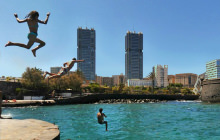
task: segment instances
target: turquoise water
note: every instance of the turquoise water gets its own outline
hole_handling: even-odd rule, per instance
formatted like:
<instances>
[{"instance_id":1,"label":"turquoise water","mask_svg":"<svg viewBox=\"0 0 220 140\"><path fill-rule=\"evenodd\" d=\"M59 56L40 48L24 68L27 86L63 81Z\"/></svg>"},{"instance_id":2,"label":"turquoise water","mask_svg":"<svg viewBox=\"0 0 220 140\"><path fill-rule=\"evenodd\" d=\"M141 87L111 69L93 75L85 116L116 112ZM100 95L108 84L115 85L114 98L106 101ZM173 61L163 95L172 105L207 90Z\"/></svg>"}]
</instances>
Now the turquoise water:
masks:
<instances>
[{"instance_id":1,"label":"turquoise water","mask_svg":"<svg viewBox=\"0 0 220 140\"><path fill-rule=\"evenodd\" d=\"M110 140L114 139L121 140L143 140L141 139L150 140L220 140L220 104L207 104L199 102L176 102L171 102L155 103L133 104L93 104L71 105L55 106L37 107L15 108L3 108L3 114L11 114L14 119L27 119L32 118L47 121L58 125L61 133L61 140L71 139L72 140L78 139L87 140ZM102 107L104 112L107 116L106 121L108 121L109 131L105 132L105 125L98 125L96 115L100 107Z\"/></svg>"}]
</instances>

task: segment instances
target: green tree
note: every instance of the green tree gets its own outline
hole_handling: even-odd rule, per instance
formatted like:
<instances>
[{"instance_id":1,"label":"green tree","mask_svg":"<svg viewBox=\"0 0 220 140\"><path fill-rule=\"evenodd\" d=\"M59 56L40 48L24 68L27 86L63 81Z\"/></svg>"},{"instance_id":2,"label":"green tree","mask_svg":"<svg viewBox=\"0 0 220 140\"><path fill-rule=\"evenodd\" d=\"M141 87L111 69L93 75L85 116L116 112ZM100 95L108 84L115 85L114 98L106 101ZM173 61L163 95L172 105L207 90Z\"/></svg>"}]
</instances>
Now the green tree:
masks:
<instances>
[{"instance_id":1,"label":"green tree","mask_svg":"<svg viewBox=\"0 0 220 140\"><path fill-rule=\"evenodd\" d=\"M190 94L192 93L189 88L183 88L182 90L181 88L181 93L185 95Z\"/></svg>"},{"instance_id":2,"label":"green tree","mask_svg":"<svg viewBox=\"0 0 220 140\"><path fill-rule=\"evenodd\" d=\"M39 68L38 70L35 66L35 68L31 68L27 67L25 72L22 74L22 78L21 82L22 86L28 89L35 90L37 90L42 89L46 87L46 84L43 79L41 74L43 73Z\"/></svg>"},{"instance_id":3,"label":"green tree","mask_svg":"<svg viewBox=\"0 0 220 140\"><path fill-rule=\"evenodd\" d=\"M126 86L125 86L122 91L122 93L126 94L130 94L131 92L131 91L130 87Z\"/></svg>"},{"instance_id":4,"label":"green tree","mask_svg":"<svg viewBox=\"0 0 220 140\"><path fill-rule=\"evenodd\" d=\"M6 81L8 82L12 79L10 77L6 77Z\"/></svg>"},{"instance_id":5,"label":"green tree","mask_svg":"<svg viewBox=\"0 0 220 140\"><path fill-rule=\"evenodd\" d=\"M90 92L93 93L98 93L100 88L100 85L97 83L90 83L89 86Z\"/></svg>"},{"instance_id":6,"label":"green tree","mask_svg":"<svg viewBox=\"0 0 220 140\"><path fill-rule=\"evenodd\" d=\"M77 73L71 73L71 74L63 76L60 78L58 78L50 79L49 85L51 89L61 90L72 89L72 91L77 92L81 92L82 90L82 86L81 88L83 81L83 80L81 76Z\"/></svg>"}]
</instances>

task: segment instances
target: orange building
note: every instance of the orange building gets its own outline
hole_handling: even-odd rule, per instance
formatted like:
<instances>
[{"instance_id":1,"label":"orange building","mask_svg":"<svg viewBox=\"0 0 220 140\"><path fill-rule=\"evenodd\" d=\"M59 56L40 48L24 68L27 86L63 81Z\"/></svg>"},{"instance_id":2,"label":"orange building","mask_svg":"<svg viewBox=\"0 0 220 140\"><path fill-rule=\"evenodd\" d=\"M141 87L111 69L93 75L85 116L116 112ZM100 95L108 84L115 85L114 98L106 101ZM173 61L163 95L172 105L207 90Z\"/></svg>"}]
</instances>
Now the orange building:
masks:
<instances>
[{"instance_id":1,"label":"orange building","mask_svg":"<svg viewBox=\"0 0 220 140\"><path fill-rule=\"evenodd\" d=\"M175 83L180 83L184 86L182 87L194 87L195 84L197 79L197 74L189 73L185 73L181 74L176 74L175 79Z\"/></svg>"},{"instance_id":2,"label":"orange building","mask_svg":"<svg viewBox=\"0 0 220 140\"><path fill-rule=\"evenodd\" d=\"M174 85L175 81L175 75L168 75L168 82L169 84L173 83Z\"/></svg>"}]
</instances>

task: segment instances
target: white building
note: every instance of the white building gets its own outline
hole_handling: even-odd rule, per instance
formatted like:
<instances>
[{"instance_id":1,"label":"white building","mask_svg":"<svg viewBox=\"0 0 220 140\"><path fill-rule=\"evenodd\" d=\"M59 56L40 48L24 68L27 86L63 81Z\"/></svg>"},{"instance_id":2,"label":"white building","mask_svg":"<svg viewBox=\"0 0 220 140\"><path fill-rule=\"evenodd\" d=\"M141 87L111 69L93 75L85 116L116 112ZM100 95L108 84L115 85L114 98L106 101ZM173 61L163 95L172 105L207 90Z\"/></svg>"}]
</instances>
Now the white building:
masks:
<instances>
[{"instance_id":1,"label":"white building","mask_svg":"<svg viewBox=\"0 0 220 140\"><path fill-rule=\"evenodd\" d=\"M152 86L152 80L146 80L134 79L131 79L127 80L127 85L130 86Z\"/></svg>"},{"instance_id":2,"label":"white building","mask_svg":"<svg viewBox=\"0 0 220 140\"><path fill-rule=\"evenodd\" d=\"M215 59L217 60L213 60L206 63L206 78L209 79L215 79L220 78L220 59Z\"/></svg>"},{"instance_id":3,"label":"white building","mask_svg":"<svg viewBox=\"0 0 220 140\"><path fill-rule=\"evenodd\" d=\"M57 74L60 70L62 67L51 67L50 70L51 73L53 73Z\"/></svg>"},{"instance_id":4,"label":"white building","mask_svg":"<svg viewBox=\"0 0 220 140\"><path fill-rule=\"evenodd\" d=\"M158 66L154 66L153 68L155 75L155 86L158 87L167 87L168 85L168 65L160 66L162 65L156 65Z\"/></svg>"}]
</instances>

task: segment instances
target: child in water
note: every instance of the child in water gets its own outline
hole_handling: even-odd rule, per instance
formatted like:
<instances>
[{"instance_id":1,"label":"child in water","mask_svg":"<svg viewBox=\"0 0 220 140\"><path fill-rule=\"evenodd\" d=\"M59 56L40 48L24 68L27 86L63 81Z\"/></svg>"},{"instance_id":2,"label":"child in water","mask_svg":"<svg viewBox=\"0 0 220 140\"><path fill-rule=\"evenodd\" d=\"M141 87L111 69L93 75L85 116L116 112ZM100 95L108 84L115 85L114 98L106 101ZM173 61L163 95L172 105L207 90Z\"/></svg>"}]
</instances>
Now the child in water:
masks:
<instances>
[{"instance_id":1,"label":"child in water","mask_svg":"<svg viewBox=\"0 0 220 140\"><path fill-rule=\"evenodd\" d=\"M14 15L16 19L19 23L27 22L30 32L27 36L27 37L29 40L27 44L26 46L26 44L18 43L14 43L10 41L5 45L5 47L10 46L17 46L22 47L28 49L30 49L35 42L40 43L38 46L33 49L32 48L32 52L35 58L36 56L36 50L37 50L42 47L45 46L45 42L41 40L38 37L37 39L38 33L37 35L38 27L38 23L45 24L47 24L50 14L51 13L47 13L47 17L46 17L45 21L42 21L38 19L39 15L40 14L36 11L32 11L24 18L26 19L22 20L19 19L17 14L15 13Z\"/></svg>"}]
</instances>

